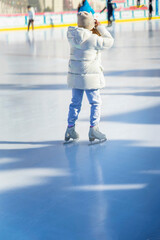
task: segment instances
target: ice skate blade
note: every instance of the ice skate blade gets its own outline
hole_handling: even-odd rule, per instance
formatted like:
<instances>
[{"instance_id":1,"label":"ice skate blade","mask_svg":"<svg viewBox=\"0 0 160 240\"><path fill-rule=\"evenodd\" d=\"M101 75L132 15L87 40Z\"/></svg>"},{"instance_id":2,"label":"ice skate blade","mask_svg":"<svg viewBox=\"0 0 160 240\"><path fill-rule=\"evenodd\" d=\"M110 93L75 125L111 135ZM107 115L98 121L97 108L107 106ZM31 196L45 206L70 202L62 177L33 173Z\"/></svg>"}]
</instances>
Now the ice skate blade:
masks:
<instances>
[{"instance_id":1,"label":"ice skate blade","mask_svg":"<svg viewBox=\"0 0 160 240\"><path fill-rule=\"evenodd\" d=\"M72 140L64 141L63 144L66 145L74 143L77 143L78 141L78 139L70 139Z\"/></svg>"},{"instance_id":2,"label":"ice skate blade","mask_svg":"<svg viewBox=\"0 0 160 240\"><path fill-rule=\"evenodd\" d=\"M65 137L65 142L68 142L70 139L70 137Z\"/></svg>"},{"instance_id":3,"label":"ice skate blade","mask_svg":"<svg viewBox=\"0 0 160 240\"><path fill-rule=\"evenodd\" d=\"M103 143L107 141L107 139L102 139L104 140L91 141L90 142L88 145L90 146Z\"/></svg>"}]
</instances>

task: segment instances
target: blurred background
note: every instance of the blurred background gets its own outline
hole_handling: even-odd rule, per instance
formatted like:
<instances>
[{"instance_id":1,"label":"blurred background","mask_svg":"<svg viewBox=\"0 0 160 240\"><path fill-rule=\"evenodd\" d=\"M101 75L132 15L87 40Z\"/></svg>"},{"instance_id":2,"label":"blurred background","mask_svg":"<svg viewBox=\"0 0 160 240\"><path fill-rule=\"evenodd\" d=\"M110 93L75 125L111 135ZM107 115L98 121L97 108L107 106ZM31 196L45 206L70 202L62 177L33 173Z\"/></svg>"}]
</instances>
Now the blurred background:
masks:
<instances>
[{"instance_id":1,"label":"blurred background","mask_svg":"<svg viewBox=\"0 0 160 240\"><path fill-rule=\"evenodd\" d=\"M66 11L77 10L77 8L78 4L82 1L76 0L32 0L0 0L0 14L4 14L21 13L27 13L26 5L32 5L38 13L39 12L43 12L50 11L57 12ZM96 10L100 10L105 6L106 2L105 0L94 0L90 1L91 6Z\"/></svg>"},{"instance_id":2,"label":"blurred background","mask_svg":"<svg viewBox=\"0 0 160 240\"><path fill-rule=\"evenodd\" d=\"M76 16L78 5L83 2L80 0L0 0L0 30L14 29L26 29L28 22L28 15L27 6L31 5L36 13L34 22L35 28L45 27L48 26L52 27L57 25L61 26L65 24L76 24L77 18L77 14ZM149 12L149 7L151 3L152 7L152 19L156 19L160 18L160 0L112 0L112 4L114 5L114 21L118 22L132 20L148 20ZM96 13L95 17L102 23L106 23L108 12L106 11L102 11L107 4L107 0L88 0L89 3Z\"/></svg>"}]
</instances>

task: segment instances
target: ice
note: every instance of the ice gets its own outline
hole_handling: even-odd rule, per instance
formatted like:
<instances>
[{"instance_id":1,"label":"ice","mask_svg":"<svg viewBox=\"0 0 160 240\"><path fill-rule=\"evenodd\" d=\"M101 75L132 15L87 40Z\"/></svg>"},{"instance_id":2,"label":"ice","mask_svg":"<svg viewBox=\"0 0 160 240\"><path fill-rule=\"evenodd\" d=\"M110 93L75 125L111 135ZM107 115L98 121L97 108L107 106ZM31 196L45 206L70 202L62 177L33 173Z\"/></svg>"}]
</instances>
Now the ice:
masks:
<instances>
[{"instance_id":1,"label":"ice","mask_svg":"<svg viewBox=\"0 0 160 240\"><path fill-rule=\"evenodd\" d=\"M14 31L0 33L0 190L0 239L7 240L127 240L159 239L160 235L160 183L160 60L160 20L154 20L129 23L118 23L109 29L115 40L114 47L102 53L102 63L107 86L101 92L103 103L100 130L106 134L108 141L97 145L88 146L88 139L90 108L85 95L83 105L76 128L80 135L79 143L64 145L64 136L67 125L67 116L71 95L71 91L66 84L69 55L69 46L66 36L67 28L36 30L34 32Z\"/></svg>"}]
</instances>

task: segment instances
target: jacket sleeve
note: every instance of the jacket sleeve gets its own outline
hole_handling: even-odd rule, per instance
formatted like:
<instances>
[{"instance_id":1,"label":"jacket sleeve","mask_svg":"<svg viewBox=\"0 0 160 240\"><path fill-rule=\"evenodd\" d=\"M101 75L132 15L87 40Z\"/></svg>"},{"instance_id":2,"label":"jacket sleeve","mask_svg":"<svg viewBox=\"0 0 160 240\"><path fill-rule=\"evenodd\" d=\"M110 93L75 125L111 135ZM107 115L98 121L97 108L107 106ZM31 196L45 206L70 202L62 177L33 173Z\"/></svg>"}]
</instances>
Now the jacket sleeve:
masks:
<instances>
[{"instance_id":1,"label":"jacket sleeve","mask_svg":"<svg viewBox=\"0 0 160 240\"><path fill-rule=\"evenodd\" d=\"M112 46L114 42L114 40L110 33L109 33L105 27L100 25L100 26L97 27L98 32L102 35L101 36L97 36L97 39L96 46L95 46L97 50L101 50L106 49L112 47Z\"/></svg>"}]
</instances>

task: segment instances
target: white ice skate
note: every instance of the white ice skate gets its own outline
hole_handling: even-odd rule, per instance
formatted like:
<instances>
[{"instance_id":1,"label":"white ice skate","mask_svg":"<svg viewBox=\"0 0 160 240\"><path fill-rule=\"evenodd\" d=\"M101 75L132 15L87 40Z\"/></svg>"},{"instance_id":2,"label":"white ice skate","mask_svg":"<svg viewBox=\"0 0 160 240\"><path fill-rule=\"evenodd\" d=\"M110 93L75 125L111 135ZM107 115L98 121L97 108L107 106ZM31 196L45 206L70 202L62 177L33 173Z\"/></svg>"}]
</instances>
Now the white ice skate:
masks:
<instances>
[{"instance_id":1,"label":"white ice skate","mask_svg":"<svg viewBox=\"0 0 160 240\"><path fill-rule=\"evenodd\" d=\"M75 126L69 128L68 126L65 134L65 143L67 143L75 141L79 139L79 135L75 130ZM71 141L68 140L72 139L71 140Z\"/></svg>"},{"instance_id":2,"label":"white ice skate","mask_svg":"<svg viewBox=\"0 0 160 240\"><path fill-rule=\"evenodd\" d=\"M95 127L91 127L89 131L89 140L92 144L95 139L99 140L99 141L95 143L100 143L106 141L107 140L106 135L100 132L98 126L93 126Z\"/></svg>"}]
</instances>

